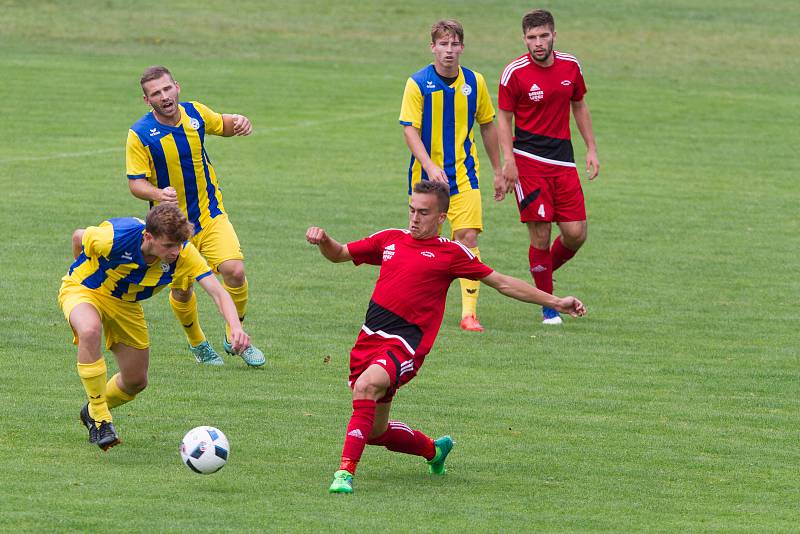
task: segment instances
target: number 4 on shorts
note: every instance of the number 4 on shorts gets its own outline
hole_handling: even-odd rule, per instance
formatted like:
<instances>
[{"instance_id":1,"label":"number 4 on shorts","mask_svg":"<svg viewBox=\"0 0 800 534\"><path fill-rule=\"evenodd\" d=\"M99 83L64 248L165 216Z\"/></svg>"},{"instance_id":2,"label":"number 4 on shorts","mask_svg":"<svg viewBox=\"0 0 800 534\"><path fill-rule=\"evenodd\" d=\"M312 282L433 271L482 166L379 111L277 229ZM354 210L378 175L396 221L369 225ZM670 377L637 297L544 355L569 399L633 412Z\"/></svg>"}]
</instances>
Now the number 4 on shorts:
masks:
<instances>
[{"instance_id":1,"label":"number 4 on shorts","mask_svg":"<svg viewBox=\"0 0 800 534\"><path fill-rule=\"evenodd\" d=\"M537 213L540 217L545 218L545 208L543 204L540 204L539 209L538 207Z\"/></svg>"}]
</instances>

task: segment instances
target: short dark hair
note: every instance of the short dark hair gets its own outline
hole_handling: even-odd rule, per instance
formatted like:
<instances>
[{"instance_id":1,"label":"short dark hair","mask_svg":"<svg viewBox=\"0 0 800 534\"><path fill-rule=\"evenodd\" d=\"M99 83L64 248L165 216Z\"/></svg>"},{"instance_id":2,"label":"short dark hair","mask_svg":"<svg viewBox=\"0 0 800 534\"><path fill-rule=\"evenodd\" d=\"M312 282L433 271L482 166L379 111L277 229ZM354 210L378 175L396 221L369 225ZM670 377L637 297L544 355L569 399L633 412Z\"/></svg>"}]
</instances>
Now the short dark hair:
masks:
<instances>
[{"instance_id":1,"label":"short dark hair","mask_svg":"<svg viewBox=\"0 0 800 534\"><path fill-rule=\"evenodd\" d=\"M143 86L147 82L158 79L167 74L174 82L174 78L171 73L166 67L162 66L153 66L146 68L140 79L140 85Z\"/></svg>"},{"instance_id":2,"label":"short dark hair","mask_svg":"<svg viewBox=\"0 0 800 534\"><path fill-rule=\"evenodd\" d=\"M173 203L162 203L151 209L147 215L145 223L145 230L155 237L165 237L171 240L182 243L188 240L193 234L193 227L188 221L186 217L178 206Z\"/></svg>"},{"instance_id":3,"label":"short dark hair","mask_svg":"<svg viewBox=\"0 0 800 534\"><path fill-rule=\"evenodd\" d=\"M427 180L421 180L415 184L413 191L414 193L427 194L432 194L436 196L440 213L447 213L449 209L450 199L450 193L449 186L442 182Z\"/></svg>"},{"instance_id":4,"label":"short dark hair","mask_svg":"<svg viewBox=\"0 0 800 534\"><path fill-rule=\"evenodd\" d=\"M462 26L458 21L450 19L451 20L441 20L432 25L431 30L431 42L435 43L437 39L444 35L449 34L456 36L463 45L464 39L464 31Z\"/></svg>"},{"instance_id":5,"label":"short dark hair","mask_svg":"<svg viewBox=\"0 0 800 534\"><path fill-rule=\"evenodd\" d=\"M553 16L549 11L542 9L536 9L525 14L522 19L522 30L525 34L529 29L548 25L551 31L555 31L555 25Z\"/></svg>"}]
</instances>

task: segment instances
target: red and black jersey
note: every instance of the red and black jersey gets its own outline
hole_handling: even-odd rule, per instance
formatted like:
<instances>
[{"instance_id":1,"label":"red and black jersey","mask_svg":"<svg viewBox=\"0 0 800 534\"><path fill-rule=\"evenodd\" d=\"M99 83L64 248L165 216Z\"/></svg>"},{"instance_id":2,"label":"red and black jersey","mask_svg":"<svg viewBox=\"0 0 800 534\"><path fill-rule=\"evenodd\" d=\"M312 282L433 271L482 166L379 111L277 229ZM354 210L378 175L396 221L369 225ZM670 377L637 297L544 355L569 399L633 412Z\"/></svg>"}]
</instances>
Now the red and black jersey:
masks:
<instances>
[{"instance_id":1,"label":"red and black jersey","mask_svg":"<svg viewBox=\"0 0 800 534\"><path fill-rule=\"evenodd\" d=\"M445 307L447 292L452 280L457 278L482 279L494 271L481 262L468 248L457 242L441 237L435 237L422 240L414 239L408 230L387 229L355 242L348 243L347 248L356 265L364 263L382 266L357 343L376 336L386 342L395 344L413 356L423 356L430 351L440 327Z\"/></svg>"},{"instance_id":2,"label":"red and black jersey","mask_svg":"<svg viewBox=\"0 0 800 534\"><path fill-rule=\"evenodd\" d=\"M552 65L543 67L535 63L530 54L525 54L508 64L501 75L498 97L498 108L513 112L515 126L514 151L520 175L555 175L563 173L566 167L575 167L573 149L570 139L570 102L581 100L586 92L586 87L578 60L574 56L554 51Z\"/></svg>"}]
</instances>

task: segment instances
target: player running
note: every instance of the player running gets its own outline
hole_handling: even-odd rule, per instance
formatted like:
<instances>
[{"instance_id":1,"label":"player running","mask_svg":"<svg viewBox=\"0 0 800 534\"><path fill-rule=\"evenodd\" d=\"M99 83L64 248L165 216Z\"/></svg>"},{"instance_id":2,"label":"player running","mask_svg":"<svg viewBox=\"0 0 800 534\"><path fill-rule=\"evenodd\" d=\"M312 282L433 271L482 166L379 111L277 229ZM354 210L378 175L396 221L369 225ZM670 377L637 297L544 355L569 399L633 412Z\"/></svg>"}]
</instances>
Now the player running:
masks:
<instances>
[{"instance_id":1,"label":"player running","mask_svg":"<svg viewBox=\"0 0 800 534\"><path fill-rule=\"evenodd\" d=\"M382 266L366 314L366 318L350 355L349 385L352 389L353 411L347 428L340 466L329 489L330 493L352 493L357 465L367 444L383 446L390 450L420 456L426 459L432 474L445 473L445 459L454 445L449 435L435 440L401 422L388 420L392 400L398 388L410 381L417 374L433 344L441 324L448 289L453 279L462 277L481 281L505 295L522 301L545 305L574 316L586 314L585 306L575 297L559 298L541 291L517 279L497 272L485 265L463 244L438 236L438 229L447 217L450 199L448 186L444 182L422 181L416 184L410 199L408 230L390 229L378 232L366 238L343 245L332 239L322 228L310 227L305 235L308 242L318 246L323 256L332 262L352 261L357 265L364 263Z\"/></svg>"},{"instance_id":2,"label":"player running","mask_svg":"<svg viewBox=\"0 0 800 534\"><path fill-rule=\"evenodd\" d=\"M251 122L242 115L217 113L198 102L179 102L180 87L166 67L157 66L146 69L140 80L145 102L153 108L130 128L126 145L126 164L129 189L135 197L150 201L151 206L166 202L177 203L193 227L192 242L214 271L223 277L223 286L234 302L240 321L244 321L249 293L240 243L223 205L222 194L204 143L206 135L245 136L252 132ZM200 326L196 300L190 279L184 279L181 284L171 285L170 302L173 311L183 327L191 352L199 363L221 365L224 361L210 344ZM263 352L251 345L240 355L249 366L261 366L266 362ZM234 354L227 325L223 346L227 353Z\"/></svg>"},{"instance_id":3,"label":"player running","mask_svg":"<svg viewBox=\"0 0 800 534\"><path fill-rule=\"evenodd\" d=\"M586 145L586 168L590 181L598 175L599 163L589 108L584 99L586 88L580 66L575 56L552 50L556 36L553 16L545 9L528 12L522 19L523 36L529 52L509 63L501 75L498 99L499 114L498 118L500 143L504 158L505 189L498 191L500 198L512 188L515 192L521 219L528 227L530 242L528 257L530 270L536 286L544 292L553 293L553 272L573 257L588 236L584 198L570 140L570 108ZM549 307L543 307L543 323L553 325L563 323L557 311ZM550 247L552 221L557 223L560 234Z\"/></svg>"},{"instance_id":4,"label":"player running","mask_svg":"<svg viewBox=\"0 0 800 534\"><path fill-rule=\"evenodd\" d=\"M104 451L120 443L110 410L131 401L147 386L149 359L149 336L140 301L149 298L170 283L184 283L190 279L196 280L213 299L229 327L232 350L241 351L249 347L249 337L242 329L234 304L195 247L187 241L192 233L192 228L176 204L163 204L151 209L145 222L135 218L118 218L105 221L99 225L76 230L71 238L74 260L59 289L58 302L74 333L73 343L78 346L77 369L89 401L80 411L80 420L87 427L90 443L95 443ZM105 336L106 346L115 356L120 371L107 381L107 370L101 347L101 331Z\"/></svg>"}]
</instances>

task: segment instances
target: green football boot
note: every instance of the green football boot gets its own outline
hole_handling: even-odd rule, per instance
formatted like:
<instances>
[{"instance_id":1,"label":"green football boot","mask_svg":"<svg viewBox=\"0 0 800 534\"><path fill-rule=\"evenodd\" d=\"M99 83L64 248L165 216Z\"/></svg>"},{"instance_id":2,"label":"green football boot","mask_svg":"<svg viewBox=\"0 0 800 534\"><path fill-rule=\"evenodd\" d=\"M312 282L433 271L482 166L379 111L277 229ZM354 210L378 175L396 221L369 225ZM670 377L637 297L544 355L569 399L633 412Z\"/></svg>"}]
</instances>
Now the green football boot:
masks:
<instances>
[{"instance_id":1,"label":"green football boot","mask_svg":"<svg viewBox=\"0 0 800 534\"><path fill-rule=\"evenodd\" d=\"M329 489L329 493L336 493L349 494L353 493L353 475L348 471L344 470L340 470L334 473L333 480Z\"/></svg>"},{"instance_id":2,"label":"green football boot","mask_svg":"<svg viewBox=\"0 0 800 534\"><path fill-rule=\"evenodd\" d=\"M442 475L446 473L445 461L448 455L451 451L454 445L452 438L448 435L434 440L435 449L436 453L433 459L428 461L429 471L431 474Z\"/></svg>"},{"instance_id":3,"label":"green football boot","mask_svg":"<svg viewBox=\"0 0 800 534\"><path fill-rule=\"evenodd\" d=\"M264 365L266 361L265 357L262 351L252 345L251 345L239 354L247 365L254 367L259 367ZM226 352L227 353L232 355L236 354L233 349L226 336L223 338L223 346Z\"/></svg>"},{"instance_id":4,"label":"green football boot","mask_svg":"<svg viewBox=\"0 0 800 534\"><path fill-rule=\"evenodd\" d=\"M208 365L213 365L215 366L224 365L224 361L208 342L209 341L205 340L195 347L189 345L189 349L198 363Z\"/></svg>"}]
</instances>

